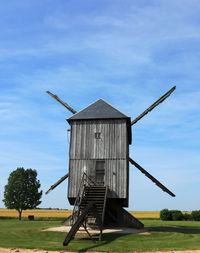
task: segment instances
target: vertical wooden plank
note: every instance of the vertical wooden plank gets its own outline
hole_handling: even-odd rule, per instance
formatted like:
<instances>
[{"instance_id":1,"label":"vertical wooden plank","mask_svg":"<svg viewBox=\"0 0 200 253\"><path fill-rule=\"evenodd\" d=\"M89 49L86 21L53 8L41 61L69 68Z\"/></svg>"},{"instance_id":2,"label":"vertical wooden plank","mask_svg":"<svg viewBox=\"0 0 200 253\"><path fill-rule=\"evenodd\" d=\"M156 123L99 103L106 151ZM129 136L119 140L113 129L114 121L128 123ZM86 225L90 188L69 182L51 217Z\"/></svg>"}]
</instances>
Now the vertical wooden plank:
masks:
<instances>
[{"instance_id":1,"label":"vertical wooden plank","mask_svg":"<svg viewBox=\"0 0 200 253\"><path fill-rule=\"evenodd\" d=\"M90 126L89 122L86 122L86 143L85 150L86 148L85 153L85 159L89 159L90 157L90 148L89 150L90 144L90 134L89 130Z\"/></svg>"}]
</instances>

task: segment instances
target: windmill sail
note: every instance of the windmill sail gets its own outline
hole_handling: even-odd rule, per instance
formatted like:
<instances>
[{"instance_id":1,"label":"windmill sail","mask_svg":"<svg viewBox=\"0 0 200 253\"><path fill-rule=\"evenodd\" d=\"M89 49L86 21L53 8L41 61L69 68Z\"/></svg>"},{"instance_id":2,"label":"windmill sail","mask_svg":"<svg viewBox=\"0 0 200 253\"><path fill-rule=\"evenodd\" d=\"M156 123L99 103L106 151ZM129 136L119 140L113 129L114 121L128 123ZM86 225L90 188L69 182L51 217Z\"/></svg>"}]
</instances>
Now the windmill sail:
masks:
<instances>
[{"instance_id":1,"label":"windmill sail","mask_svg":"<svg viewBox=\"0 0 200 253\"><path fill-rule=\"evenodd\" d=\"M173 197L175 197L175 194L174 194L162 184L155 178L144 169L138 164L133 160L130 158L129 157L129 161L138 169L150 179L159 187L165 192L166 192Z\"/></svg>"},{"instance_id":2,"label":"windmill sail","mask_svg":"<svg viewBox=\"0 0 200 253\"><path fill-rule=\"evenodd\" d=\"M143 117L152 110L158 105L162 102L169 96L170 96L172 92L176 89L176 86L175 86L166 93L159 99L148 108L141 114L131 122L131 125L135 124L135 123Z\"/></svg>"},{"instance_id":3,"label":"windmill sail","mask_svg":"<svg viewBox=\"0 0 200 253\"><path fill-rule=\"evenodd\" d=\"M58 96L53 94L49 91L46 91L46 93L53 97L55 99L65 107L71 112L74 114L77 112L65 102L61 100Z\"/></svg>"},{"instance_id":4,"label":"windmill sail","mask_svg":"<svg viewBox=\"0 0 200 253\"><path fill-rule=\"evenodd\" d=\"M69 175L68 173L65 175L54 184L53 184L45 194L47 194L53 190L55 188L66 179Z\"/></svg>"}]
</instances>

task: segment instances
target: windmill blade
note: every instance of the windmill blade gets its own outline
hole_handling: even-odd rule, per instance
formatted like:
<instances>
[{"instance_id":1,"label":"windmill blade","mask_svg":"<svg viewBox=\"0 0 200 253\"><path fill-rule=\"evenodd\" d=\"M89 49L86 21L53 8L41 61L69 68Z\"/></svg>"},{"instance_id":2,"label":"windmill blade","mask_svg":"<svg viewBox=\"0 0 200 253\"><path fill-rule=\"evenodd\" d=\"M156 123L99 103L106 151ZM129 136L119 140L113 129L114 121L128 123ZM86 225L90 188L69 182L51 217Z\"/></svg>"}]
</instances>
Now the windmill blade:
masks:
<instances>
[{"instance_id":1,"label":"windmill blade","mask_svg":"<svg viewBox=\"0 0 200 253\"><path fill-rule=\"evenodd\" d=\"M71 112L74 114L77 113L75 110L66 103L60 99L57 95L52 94L50 91L46 91L47 95L48 94L55 99L65 107Z\"/></svg>"},{"instance_id":2,"label":"windmill blade","mask_svg":"<svg viewBox=\"0 0 200 253\"><path fill-rule=\"evenodd\" d=\"M166 192L173 197L175 197L175 194L174 194L162 184L155 178L144 169L142 167L129 157L129 161L138 169L150 179L159 187L165 192Z\"/></svg>"},{"instance_id":3,"label":"windmill blade","mask_svg":"<svg viewBox=\"0 0 200 253\"><path fill-rule=\"evenodd\" d=\"M69 175L68 173L65 175L54 184L53 184L45 194L47 194L53 190L55 188L66 179Z\"/></svg>"},{"instance_id":4,"label":"windmill blade","mask_svg":"<svg viewBox=\"0 0 200 253\"><path fill-rule=\"evenodd\" d=\"M175 86L172 88L159 99L154 103L147 109L141 114L131 122L131 125L135 124L135 123L143 117L152 110L158 105L164 101L167 97L171 95L171 94L176 88L176 86Z\"/></svg>"}]
</instances>

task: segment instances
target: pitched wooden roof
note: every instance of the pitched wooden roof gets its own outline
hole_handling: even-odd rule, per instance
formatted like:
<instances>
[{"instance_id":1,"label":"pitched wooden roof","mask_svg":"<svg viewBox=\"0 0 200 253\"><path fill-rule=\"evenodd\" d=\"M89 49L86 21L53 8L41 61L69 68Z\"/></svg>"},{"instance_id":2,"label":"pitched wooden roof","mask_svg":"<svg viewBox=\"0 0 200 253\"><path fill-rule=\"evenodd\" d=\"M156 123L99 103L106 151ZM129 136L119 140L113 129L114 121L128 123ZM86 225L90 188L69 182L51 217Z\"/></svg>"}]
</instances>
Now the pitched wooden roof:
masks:
<instances>
[{"instance_id":1,"label":"pitched wooden roof","mask_svg":"<svg viewBox=\"0 0 200 253\"><path fill-rule=\"evenodd\" d=\"M91 119L130 119L128 116L121 112L117 109L102 99L98 99L98 100L85 108L79 112L78 112L68 119L68 123L69 122L72 120Z\"/></svg>"},{"instance_id":2,"label":"pitched wooden roof","mask_svg":"<svg viewBox=\"0 0 200 253\"><path fill-rule=\"evenodd\" d=\"M69 122L69 123L74 120L87 120L106 119L126 119L127 123L128 135L129 144L131 144L132 140L131 125L131 121L130 117L129 117L102 99L98 99L98 100L75 114L66 120Z\"/></svg>"}]
</instances>

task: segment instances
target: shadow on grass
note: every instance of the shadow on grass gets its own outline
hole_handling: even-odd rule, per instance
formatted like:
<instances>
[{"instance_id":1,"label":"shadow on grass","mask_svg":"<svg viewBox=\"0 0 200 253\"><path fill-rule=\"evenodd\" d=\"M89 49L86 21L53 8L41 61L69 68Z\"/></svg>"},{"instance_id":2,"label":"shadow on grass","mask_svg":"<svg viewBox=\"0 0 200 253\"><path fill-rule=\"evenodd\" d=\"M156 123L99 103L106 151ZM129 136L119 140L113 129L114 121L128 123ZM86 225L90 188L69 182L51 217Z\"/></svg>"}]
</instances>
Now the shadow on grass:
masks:
<instances>
[{"instance_id":1,"label":"shadow on grass","mask_svg":"<svg viewBox=\"0 0 200 253\"><path fill-rule=\"evenodd\" d=\"M87 251L92 250L98 247L102 247L122 237L127 236L127 234L121 234L117 232L118 233L114 232L113 233L103 234L101 242L100 240L99 242L98 237L96 237L96 243L92 243L94 244L91 246L85 247L78 251L79 252L89 252ZM82 238L78 240L85 241L91 241L91 239L89 238Z\"/></svg>"},{"instance_id":2,"label":"shadow on grass","mask_svg":"<svg viewBox=\"0 0 200 253\"><path fill-rule=\"evenodd\" d=\"M162 233L168 232L173 233L192 234L200 234L200 227L196 227L180 226L148 226L150 227L146 227L150 233L153 232L164 232ZM98 238L97 241L92 246L84 247L77 252L86 252L91 250L95 250L95 248L98 248L98 251L100 248L98 247L102 247L111 243L114 241L119 239L120 238L127 236L129 234L121 234L117 232L112 232L114 233L104 234L103 235L102 241L98 241ZM83 238L82 238L77 239L83 242L89 241L92 239L85 237ZM137 236L138 234L139 233L134 234Z\"/></svg>"},{"instance_id":3,"label":"shadow on grass","mask_svg":"<svg viewBox=\"0 0 200 253\"><path fill-rule=\"evenodd\" d=\"M149 227L149 232L173 232L177 233L192 234L200 234L200 227L181 226L154 226L156 227L152 226L154 227Z\"/></svg>"}]
</instances>

